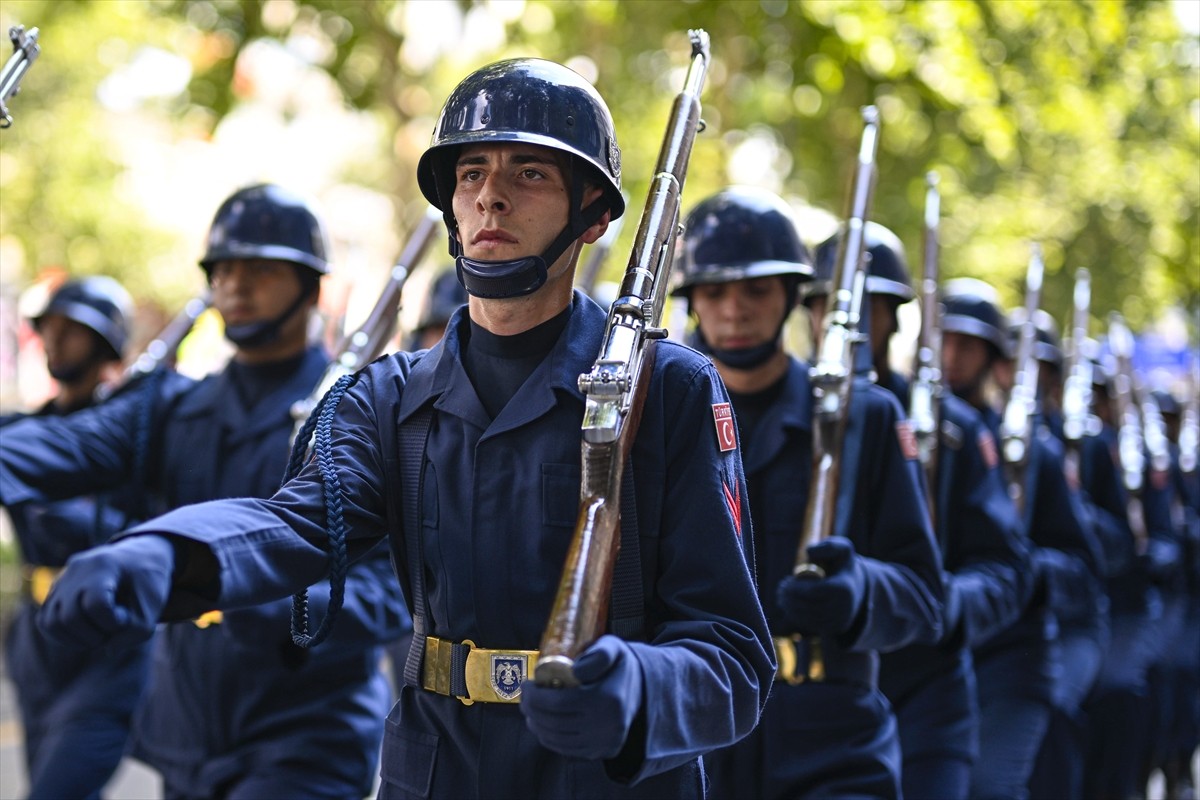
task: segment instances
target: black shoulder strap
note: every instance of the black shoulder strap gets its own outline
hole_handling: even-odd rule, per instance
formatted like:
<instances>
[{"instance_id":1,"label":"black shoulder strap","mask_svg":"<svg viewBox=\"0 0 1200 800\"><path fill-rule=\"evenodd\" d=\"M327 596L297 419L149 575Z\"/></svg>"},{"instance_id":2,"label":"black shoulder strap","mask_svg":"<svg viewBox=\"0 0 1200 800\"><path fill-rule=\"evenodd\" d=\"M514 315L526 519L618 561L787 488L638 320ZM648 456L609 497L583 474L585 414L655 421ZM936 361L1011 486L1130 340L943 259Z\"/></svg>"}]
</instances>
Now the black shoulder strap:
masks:
<instances>
[{"instance_id":1,"label":"black shoulder strap","mask_svg":"<svg viewBox=\"0 0 1200 800\"><path fill-rule=\"evenodd\" d=\"M405 684L419 687L422 683L422 664L429 627L427 600L423 582L424 576L423 538L419 521L422 502L424 463L433 407L427 405L398 427L400 487L399 498L403 507L402 520L393 519L391 536L398 537L393 550L396 554L403 552L407 562L405 570L396 569L398 575L407 574L409 587L409 603L413 626L413 636L404 669ZM389 489L389 517L395 517L391 511L395 498Z\"/></svg>"}]
</instances>

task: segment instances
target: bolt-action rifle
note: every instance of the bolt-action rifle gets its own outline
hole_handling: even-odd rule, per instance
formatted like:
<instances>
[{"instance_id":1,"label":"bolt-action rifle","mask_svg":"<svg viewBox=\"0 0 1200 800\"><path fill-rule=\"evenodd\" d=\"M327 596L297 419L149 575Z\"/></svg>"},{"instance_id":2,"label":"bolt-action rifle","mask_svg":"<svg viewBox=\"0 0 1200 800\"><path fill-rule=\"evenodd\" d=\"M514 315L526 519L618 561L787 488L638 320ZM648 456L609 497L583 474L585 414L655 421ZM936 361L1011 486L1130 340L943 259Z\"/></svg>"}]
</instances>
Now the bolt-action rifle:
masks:
<instances>
[{"instance_id":1,"label":"bolt-action rifle","mask_svg":"<svg viewBox=\"0 0 1200 800\"><path fill-rule=\"evenodd\" d=\"M38 40L39 30L35 27L26 32L22 25L15 25L9 28L9 37L13 45L14 51L0 73L0 128L9 128L13 121L7 109L7 101L19 92L21 80L37 58L41 50Z\"/></svg>"},{"instance_id":2,"label":"bolt-action rifle","mask_svg":"<svg viewBox=\"0 0 1200 800\"><path fill-rule=\"evenodd\" d=\"M1091 293L1090 288L1090 272L1082 267L1076 271L1074 284L1072 330L1067 349L1062 405L1066 463L1065 470L1077 485L1081 474L1081 455L1083 439L1090 431L1093 379L1093 365L1085 350L1088 339L1088 324Z\"/></svg>"},{"instance_id":3,"label":"bolt-action rifle","mask_svg":"<svg viewBox=\"0 0 1200 800\"><path fill-rule=\"evenodd\" d=\"M1037 408L1037 393L1039 366L1035 353L1037 338L1036 315L1039 308L1044 269L1040 245L1034 242L1027 270L1024 315L1020 325L1015 367L1014 383L1006 403L1000 426L1001 451L1009 493L1020 514L1025 511L1025 476L1033 437Z\"/></svg>"},{"instance_id":4,"label":"bolt-action rifle","mask_svg":"<svg viewBox=\"0 0 1200 800\"><path fill-rule=\"evenodd\" d=\"M380 355L396 330L402 290L412 270L424 256L442 224L442 215L435 209L429 208L410 238L391 272L378 300L364 323L340 341L335 355L310 395L293 403L291 411L295 424L292 437L294 442L312 411L329 390L342 376L351 374Z\"/></svg>"},{"instance_id":5,"label":"bolt-action rifle","mask_svg":"<svg viewBox=\"0 0 1200 800\"><path fill-rule=\"evenodd\" d=\"M600 351L591 371L579 377L579 387L586 399L582 430L582 472L578 518L554 605L540 644L540 655L534 677L538 685L560 687L579 685L572 670L576 657L604 632L614 569L620 544L620 505L622 474L637 431L642 407L653 368L656 341L667 336L660 324L676 240L680 232L680 201L695 135L702 129L700 96L710 59L708 34L702 30L691 30L691 61L682 91L675 100L628 265L616 299L611 306Z\"/></svg>"},{"instance_id":6,"label":"bolt-action rifle","mask_svg":"<svg viewBox=\"0 0 1200 800\"><path fill-rule=\"evenodd\" d=\"M150 374L161 368L173 366L179 346L192 329L197 319L211 304L211 298L208 292L204 292L188 301L180 312L175 316L124 371L119 381L113 384L102 384L97 387L95 394L97 401L102 401L110 397L119 389L138 379Z\"/></svg>"},{"instance_id":7,"label":"bolt-action rifle","mask_svg":"<svg viewBox=\"0 0 1200 800\"><path fill-rule=\"evenodd\" d=\"M1132 364L1134 345L1133 337L1121 315L1112 311L1108 324L1108 343L1116 364L1115 375L1110 383L1118 429L1118 459L1124 485L1128 494L1127 504L1129 524L1134 538L1136 553L1144 553L1149 542L1142 501L1146 463L1142 422L1135 396L1134 379Z\"/></svg>"},{"instance_id":8,"label":"bolt-action rifle","mask_svg":"<svg viewBox=\"0 0 1200 800\"><path fill-rule=\"evenodd\" d=\"M814 402L814 418L812 442L813 468L794 572L797 577L825 578L824 569L808 560L808 547L833 535L844 437L854 377L854 349L862 340L859 327L866 273L865 225L869 217L876 177L876 158L879 129L879 114L875 105L862 108L864 125L846 218L845 235L839 237L830 300L823 323L823 333L815 362L809 372Z\"/></svg>"},{"instance_id":9,"label":"bolt-action rifle","mask_svg":"<svg viewBox=\"0 0 1200 800\"><path fill-rule=\"evenodd\" d=\"M939 293L939 249L938 232L940 213L940 196L937 188L938 174L930 171L926 176L927 188L925 205L923 267L920 299L921 309L921 327L918 339L915 376L910 396L909 416L912 422L917 448L918 459L925 473L927 497L931 518L936 520L935 483L942 388L940 304Z\"/></svg>"}]
</instances>

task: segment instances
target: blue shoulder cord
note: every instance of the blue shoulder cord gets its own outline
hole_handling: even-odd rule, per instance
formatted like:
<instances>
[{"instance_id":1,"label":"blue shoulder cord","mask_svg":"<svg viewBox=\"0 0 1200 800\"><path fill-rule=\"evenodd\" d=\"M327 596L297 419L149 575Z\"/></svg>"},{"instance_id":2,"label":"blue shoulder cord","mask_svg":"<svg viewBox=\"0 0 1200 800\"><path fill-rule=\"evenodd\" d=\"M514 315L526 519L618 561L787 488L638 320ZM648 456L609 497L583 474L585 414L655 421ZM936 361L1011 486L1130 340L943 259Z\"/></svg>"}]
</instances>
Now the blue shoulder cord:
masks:
<instances>
[{"instance_id":1,"label":"blue shoulder cord","mask_svg":"<svg viewBox=\"0 0 1200 800\"><path fill-rule=\"evenodd\" d=\"M293 595L291 630L293 642L299 647L310 648L318 644L328 636L337 613L343 605L346 576L348 565L340 482L334 469L331 439L332 420L341 398L357 378L357 374L342 376L325 395L305 422L294 442L290 459L284 478L285 483L295 477L305 465L309 442L315 429L314 450L323 484L330 560L329 574L330 596L326 614L315 632L309 636L308 601L307 588Z\"/></svg>"}]
</instances>

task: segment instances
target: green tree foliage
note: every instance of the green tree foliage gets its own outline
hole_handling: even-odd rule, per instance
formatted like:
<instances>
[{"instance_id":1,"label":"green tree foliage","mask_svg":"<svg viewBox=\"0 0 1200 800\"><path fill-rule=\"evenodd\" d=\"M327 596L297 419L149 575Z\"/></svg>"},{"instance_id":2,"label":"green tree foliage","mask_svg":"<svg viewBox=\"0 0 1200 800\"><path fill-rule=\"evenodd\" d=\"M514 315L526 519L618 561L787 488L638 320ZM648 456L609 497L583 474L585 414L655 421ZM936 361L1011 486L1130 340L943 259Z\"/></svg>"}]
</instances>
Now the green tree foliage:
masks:
<instances>
[{"instance_id":1,"label":"green tree foliage","mask_svg":"<svg viewBox=\"0 0 1200 800\"><path fill-rule=\"evenodd\" d=\"M131 200L122 180L125 169L119 130L107 125L95 99L98 83L131 56L135 47L148 41L170 48L179 24L156 18L146 4L98 2L61 3L50 0L5 0L0 12L5 38L5 61L11 53L6 31L15 24L38 28L42 52L26 74L20 92L8 102L14 125L0 132L0 237L4 243L0 279L16 284L29 279L41 268L59 265L74 274L111 274L123 280L142 296L171 290L150 267L153 258L169 245L172 235L148 223L143 209Z\"/></svg>"},{"instance_id":2,"label":"green tree foliage","mask_svg":"<svg viewBox=\"0 0 1200 800\"><path fill-rule=\"evenodd\" d=\"M442 99L471 68L502 57L536 55L569 63L595 80L612 107L623 144L626 186L634 214L640 209L671 100L680 87L688 51L686 29L702 26L711 33L714 60L703 100L708 130L696 144L684 207L746 173L737 159L757 152L758 178L791 197L840 214L861 129L860 105L878 104L883 121L874 217L898 232L918 259L925 171L939 170L943 200L943 275L978 275L996 284L1009 304L1017 305L1031 240L1042 242L1048 271L1043 305L1061 319L1067 312L1075 267L1092 269L1096 315L1119 308L1136 327L1153 318L1162 304L1200 305L1200 44L1181 29L1168 2L993 0L869 0L672 2L667 0L606 0L436 3L431 0L168 0L80 3L5 0L3 21L40 25L62 42L43 70L37 105L24 96L13 105L21 126L1 134L1 234L17 233L32 255L84 238L97 242L89 268L118 267L117 252L135 256L155 240L137 235L137 214L112 202L121 171L88 125L95 80L119 60L113 53L148 39L185 49L195 71L187 93L161 112L214 125L240 102L236 59L254 41L269 37L306 56L336 79L347 105L376 116L388 135L373 168L348 177L394 197L399 220L421 204L413 174ZM32 148L34 132L53 139ZM421 46L450 37L440 51Z\"/></svg>"}]
</instances>

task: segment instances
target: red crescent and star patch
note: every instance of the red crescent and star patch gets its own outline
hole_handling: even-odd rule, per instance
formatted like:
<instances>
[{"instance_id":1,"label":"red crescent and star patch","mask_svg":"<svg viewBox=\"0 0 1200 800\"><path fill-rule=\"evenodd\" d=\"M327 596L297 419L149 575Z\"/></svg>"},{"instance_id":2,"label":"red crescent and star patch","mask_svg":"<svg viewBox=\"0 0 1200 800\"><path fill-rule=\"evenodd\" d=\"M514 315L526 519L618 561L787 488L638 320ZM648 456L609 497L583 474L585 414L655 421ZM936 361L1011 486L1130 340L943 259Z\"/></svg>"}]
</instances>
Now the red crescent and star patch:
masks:
<instances>
[{"instance_id":1,"label":"red crescent and star patch","mask_svg":"<svg viewBox=\"0 0 1200 800\"><path fill-rule=\"evenodd\" d=\"M730 402L712 405L719 448L721 452L727 452L737 449L737 436L734 418Z\"/></svg>"}]
</instances>

